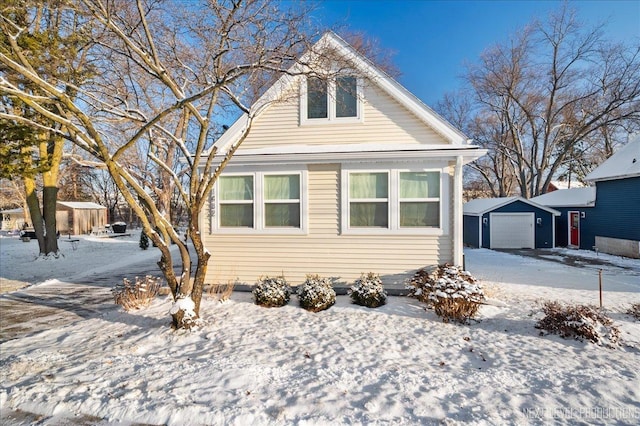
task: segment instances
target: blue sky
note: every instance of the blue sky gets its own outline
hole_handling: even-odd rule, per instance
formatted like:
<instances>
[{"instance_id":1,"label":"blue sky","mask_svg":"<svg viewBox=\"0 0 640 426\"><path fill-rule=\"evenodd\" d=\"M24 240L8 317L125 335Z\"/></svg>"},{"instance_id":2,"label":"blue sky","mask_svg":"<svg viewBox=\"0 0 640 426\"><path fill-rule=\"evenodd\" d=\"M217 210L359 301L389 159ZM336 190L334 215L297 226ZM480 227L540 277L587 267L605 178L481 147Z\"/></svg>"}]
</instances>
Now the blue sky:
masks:
<instances>
[{"instance_id":1,"label":"blue sky","mask_svg":"<svg viewBox=\"0 0 640 426\"><path fill-rule=\"evenodd\" d=\"M492 45L506 41L509 36L536 18L543 20L552 12L562 6L560 1L455 1L399 0L393 1L371 0L350 1L324 0L319 5L315 18L324 26L348 27L352 31L362 31L378 40L381 46L394 52L393 61L402 73L398 80L423 101L432 106L447 92L455 90L461 83L459 79L467 62L475 62L482 51ZM605 23L605 36L611 40L640 44L640 0L616 1L571 1L570 3L577 11L580 19L590 25Z\"/></svg>"}]
</instances>

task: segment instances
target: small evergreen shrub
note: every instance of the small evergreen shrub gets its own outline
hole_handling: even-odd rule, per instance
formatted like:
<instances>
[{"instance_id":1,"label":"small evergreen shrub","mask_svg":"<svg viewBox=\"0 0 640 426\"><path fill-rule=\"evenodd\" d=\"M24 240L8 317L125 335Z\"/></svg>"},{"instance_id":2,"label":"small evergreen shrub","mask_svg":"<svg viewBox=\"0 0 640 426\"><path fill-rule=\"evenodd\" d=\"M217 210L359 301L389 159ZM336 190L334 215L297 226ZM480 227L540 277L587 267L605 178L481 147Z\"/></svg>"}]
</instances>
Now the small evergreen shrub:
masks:
<instances>
[{"instance_id":1,"label":"small evergreen shrub","mask_svg":"<svg viewBox=\"0 0 640 426\"><path fill-rule=\"evenodd\" d=\"M409 296L415 297L422 302L432 305L437 315L447 322L452 320L461 323L467 323L476 315L480 305L485 299L481 284L468 272L447 263L434 268L430 273L425 269L419 270L409 282L407 287L410 289Z\"/></svg>"},{"instance_id":2,"label":"small evergreen shrub","mask_svg":"<svg viewBox=\"0 0 640 426\"><path fill-rule=\"evenodd\" d=\"M149 246L149 239L145 232L143 230L140 235L139 246L142 250L147 250Z\"/></svg>"},{"instance_id":3,"label":"small evergreen shrub","mask_svg":"<svg viewBox=\"0 0 640 426\"><path fill-rule=\"evenodd\" d=\"M305 309L314 312L318 312L327 309L336 303L336 294L330 278L322 278L317 275L307 275L306 279L302 285L298 288L298 295L300 306Z\"/></svg>"},{"instance_id":4,"label":"small evergreen shrub","mask_svg":"<svg viewBox=\"0 0 640 426\"><path fill-rule=\"evenodd\" d=\"M350 291L350 296L353 303L371 308L375 308L384 305L386 302L387 295L378 274L370 272L366 274L363 273L360 278L355 281Z\"/></svg>"},{"instance_id":5,"label":"small evergreen shrub","mask_svg":"<svg viewBox=\"0 0 640 426\"><path fill-rule=\"evenodd\" d=\"M574 338L581 341L585 339L600 345L615 346L619 339L619 329L613 325L613 321L602 312L593 306L585 305L565 305L555 301L548 301L543 304L542 310L545 316L536 324L536 328L548 331L550 333L559 335L564 338Z\"/></svg>"},{"instance_id":6,"label":"small evergreen shrub","mask_svg":"<svg viewBox=\"0 0 640 426\"><path fill-rule=\"evenodd\" d=\"M116 304L121 305L126 312L135 309L139 309L148 306L154 298L158 295L161 285L160 278L148 275L143 278L135 277L135 284L125 277L122 284L117 284L112 290L114 298Z\"/></svg>"},{"instance_id":7,"label":"small evergreen shrub","mask_svg":"<svg viewBox=\"0 0 640 426\"><path fill-rule=\"evenodd\" d=\"M628 308L627 314L635 318L636 320L640 320L640 303L633 303L629 309Z\"/></svg>"},{"instance_id":8,"label":"small evergreen shrub","mask_svg":"<svg viewBox=\"0 0 640 426\"><path fill-rule=\"evenodd\" d=\"M290 299L291 289L286 280L283 276L277 277L270 277L260 277L257 282L253 291L253 294L256 304L265 307L278 307L286 305Z\"/></svg>"}]
</instances>

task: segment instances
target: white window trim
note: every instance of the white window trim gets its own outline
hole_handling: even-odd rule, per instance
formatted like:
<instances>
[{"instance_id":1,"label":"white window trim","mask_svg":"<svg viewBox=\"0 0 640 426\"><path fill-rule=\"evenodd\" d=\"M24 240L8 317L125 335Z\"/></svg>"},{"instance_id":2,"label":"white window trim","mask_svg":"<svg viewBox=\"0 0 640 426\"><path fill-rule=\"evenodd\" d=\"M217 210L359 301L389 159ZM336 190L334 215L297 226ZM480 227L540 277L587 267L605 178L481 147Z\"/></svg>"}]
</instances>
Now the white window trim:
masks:
<instances>
[{"instance_id":1,"label":"white window trim","mask_svg":"<svg viewBox=\"0 0 640 426\"><path fill-rule=\"evenodd\" d=\"M327 94L328 118L307 118L307 111L308 102L307 95L307 82L306 78L301 78L300 89L300 109L299 113L301 126L306 125L348 124L353 123L360 123L364 122L364 108L363 104L364 94L363 80L356 76L356 97L357 113L356 117L336 117L336 80L332 79L328 81Z\"/></svg>"},{"instance_id":2,"label":"white window trim","mask_svg":"<svg viewBox=\"0 0 640 426\"><path fill-rule=\"evenodd\" d=\"M417 167L399 168L395 167L373 168L369 165L344 165L341 172L341 235L432 235L437 236L449 234L449 204L445 199L449 194L449 180L448 167L435 167L429 168ZM429 201L439 201L440 213L440 227L400 227L400 213L399 176L400 172L440 172L440 190L439 199L429 199ZM389 182L388 203L388 228L364 227L351 227L349 223L350 215L349 182L350 173L376 173L384 172L388 173Z\"/></svg>"},{"instance_id":3,"label":"white window trim","mask_svg":"<svg viewBox=\"0 0 640 426\"><path fill-rule=\"evenodd\" d=\"M253 201L254 209L254 224L253 228L243 227L224 227L220 226L220 221L219 182L216 182L213 189L211 202L214 207L211 214L211 226L212 232L216 234L235 235L253 235L257 234L272 235L308 235L308 198L307 194L308 182L308 175L307 170L295 169L287 169L281 170L273 168L265 168L260 170L255 170L244 172L240 171L226 172L220 176L253 176L254 182L254 197ZM300 212L300 228L278 227L266 227L264 214L266 202L295 202L295 200L273 200L267 201L264 196L264 177L269 175L300 175L300 192L299 196Z\"/></svg>"}]
</instances>

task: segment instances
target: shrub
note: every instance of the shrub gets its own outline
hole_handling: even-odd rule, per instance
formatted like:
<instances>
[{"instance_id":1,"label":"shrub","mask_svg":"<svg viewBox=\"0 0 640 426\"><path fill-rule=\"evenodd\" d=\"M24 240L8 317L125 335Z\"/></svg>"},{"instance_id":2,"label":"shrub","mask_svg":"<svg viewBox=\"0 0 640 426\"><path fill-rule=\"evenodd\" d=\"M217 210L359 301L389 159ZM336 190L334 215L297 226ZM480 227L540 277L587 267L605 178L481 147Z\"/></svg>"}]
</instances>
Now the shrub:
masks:
<instances>
[{"instance_id":1,"label":"shrub","mask_svg":"<svg viewBox=\"0 0 640 426\"><path fill-rule=\"evenodd\" d=\"M407 281L405 286L409 291L407 296L416 298L422 302L429 303L429 299L428 297L431 291L431 285L426 284L432 281L434 281L439 277L431 277L427 269L428 268L422 268L415 273L412 278ZM433 268L434 272L438 270L437 268Z\"/></svg>"},{"instance_id":2,"label":"shrub","mask_svg":"<svg viewBox=\"0 0 640 426\"><path fill-rule=\"evenodd\" d=\"M436 314L446 322L451 320L461 323L466 323L477 314L479 306L485 299L481 286L475 278L468 272L449 264L444 264L434 268L430 273L425 269L418 270L408 284L410 291L409 296L415 297L419 300L432 305Z\"/></svg>"},{"instance_id":3,"label":"shrub","mask_svg":"<svg viewBox=\"0 0 640 426\"><path fill-rule=\"evenodd\" d=\"M640 303L633 303L629 309L628 308L627 314L632 316L633 317L637 320L640 320Z\"/></svg>"},{"instance_id":4,"label":"shrub","mask_svg":"<svg viewBox=\"0 0 640 426\"><path fill-rule=\"evenodd\" d=\"M140 235L139 246L141 249L146 250L148 249L149 245L149 239L145 232L143 230Z\"/></svg>"},{"instance_id":5,"label":"shrub","mask_svg":"<svg viewBox=\"0 0 640 426\"><path fill-rule=\"evenodd\" d=\"M216 296L220 302L222 302L230 299L234 289L239 280L237 278L234 280L230 279L224 284L214 284L209 287L209 293Z\"/></svg>"},{"instance_id":6,"label":"shrub","mask_svg":"<svg viewBox=\"0 0 640 426\"><path fill-rule=\"evenodd\" d=\"M593 306L583 305L564 305L558 302L552 301L548 301L543 304L542 310L545 315L536 325L536 328L542 329L554 334L557 334L564 338L574 338L581 341L585 339L600 345L615 346L619 339L619 329L613 325L613 321L602 312Z\"/></svg>"},{"instance_id":7,"label":"shrub","mask_svg":"<svg viewBox=\"0 0 640 426\"><path fill-rule=\"evenodd\" d=\"M355 281L350 291L350 296L353 303L371 308L379 307L386 303L387 294L384 290L383 285L378 274L370 272L366 274L363 273L360 278Z\"/></svg>"},{"instance_id":8,"label":"shrub","mask_svg":"<svg viewBox=\"0 0 640 426\"><path fill-rule=\"evenodd\" d=\"M290 299L291 289L286 280L283 276L277 277L270 277L260 277L253 291L255 302L258 305L266 307L278 307L286 305Z\"/></svg>"},{"instance_id":9,"label":"shrub","mask_svg":"<svg viewBox=\"0 0 640 426\"><path fill-rule=\"evenodd\" d=\"M117 284L112 290L116 304L121 305L125 311L129 311L133 309L139 309L148 306L151 302L158 294L161 286L159 277L155 277L147 275L142 279L135 276L135 284L125 277L122 284Z\"/></svg>"},{"instance_id":10,"label":"shrub","mask_svg":"<svg viewBox=\"0 0 640 426\"><path fill-rule=\"evenodd\" d=\"M336 294L330 278L322 278L317 275L307 275L306 279L302 285L298 288L298 295L300 306L305 309L314 312L318 312L327 309L336 303Z\"/></svg>"}]
</instances>

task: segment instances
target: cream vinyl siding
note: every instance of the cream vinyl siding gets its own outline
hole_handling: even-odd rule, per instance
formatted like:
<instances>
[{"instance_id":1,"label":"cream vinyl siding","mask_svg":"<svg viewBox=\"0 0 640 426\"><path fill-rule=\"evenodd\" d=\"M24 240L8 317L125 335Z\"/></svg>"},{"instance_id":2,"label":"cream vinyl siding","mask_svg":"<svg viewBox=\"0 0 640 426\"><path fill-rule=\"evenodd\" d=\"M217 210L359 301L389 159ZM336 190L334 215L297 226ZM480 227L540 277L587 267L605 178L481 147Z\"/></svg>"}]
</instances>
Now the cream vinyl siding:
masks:
<instances>
[{"instance_id":1,"label":"cream vinyl siding","mask_svg":"<svg viewBox=\"0 0 640 426\"><path fill-rule=\"evenodd\" d=\"M452 261L452 244L450 235L432 236L393 235L389 236L340 236L340 181L340 164L308 165L308 194L309 222L308 235L244 235L206 234L205 244L211 255L207 277L207 283L223 283L237 278L242 282L252 284L261 275L284 275L291 284L300 284L307 274L319 274L323 276L336 277L343 282L349 283L358 278L361 272L378 272L386 284L400 284L419 267ZM445 199L450 199L450 195L445 195Z\"/></svg>"},{"instance_id":2,"label":"cream vinyl siding","mask_svg":"<svg viewBox=\"0 0 640 426\"><path fill-rule=\"evenodd\" d=\"M395 100L374 86L365 84L364 89L364 111L364 121L359 123L343 123L335 122L320 124L300 124L300 115L299 98L297 88L293 91L294 95L288 94L285 101L271 105L255 122L248 137L241 145L238 151L291 144L314 145L343 143L347 144L358 143L389 143L444 144L448 142Z\"/></svg>"}]
</instances>

